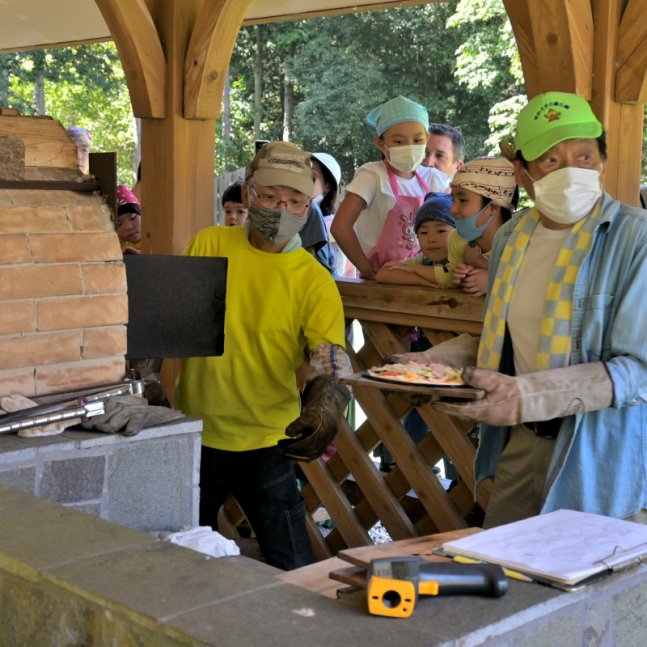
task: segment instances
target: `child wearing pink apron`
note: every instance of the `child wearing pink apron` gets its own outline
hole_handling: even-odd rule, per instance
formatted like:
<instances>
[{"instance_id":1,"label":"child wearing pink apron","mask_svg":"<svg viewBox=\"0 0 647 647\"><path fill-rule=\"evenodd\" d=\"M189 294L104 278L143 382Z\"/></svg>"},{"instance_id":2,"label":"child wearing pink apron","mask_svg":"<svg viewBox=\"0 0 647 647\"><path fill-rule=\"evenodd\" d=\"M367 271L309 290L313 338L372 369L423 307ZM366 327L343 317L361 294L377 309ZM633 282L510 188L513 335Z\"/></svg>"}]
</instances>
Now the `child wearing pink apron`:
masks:
<instances>
[{"instance_id":1,"label":"child wearing pink apron","mask_svg":"<svg viewBox=\"0 0 647 647\"><path fill-rule=\"evenodd\" d=\"M366 118L367 124L375 129L374 143L382 155L383 161L369 162L358 168L332 223L331 232L344 253L357 269L362 278L373 279L377 270L387 261L407 259L415 255L419 250L414 230L415 211L422 203L426 193L448 191L448 177L438 169L419 166L424 158L429 126L427 110L420 104L400 96L372 110Z\"/></svg>"},{"instance_id":2,"label":"child wearing pink apron","mask_svg":"<svg viewBox=\"0 0 647 647\"><path fill-rule=\"evenodd\" d=\"M418 172L414 170L414 176L420 185L422 192L421 196L399 195L396 176L389 164L385 162L391 188L396 201L394 206L388 213L377 242L367 256L375 273L389 261L405 260L416 255L420 250L415 232L415 225L416 211L423 201L425 195L429 192L429 188Z\"/></svg>"}]
</instances>

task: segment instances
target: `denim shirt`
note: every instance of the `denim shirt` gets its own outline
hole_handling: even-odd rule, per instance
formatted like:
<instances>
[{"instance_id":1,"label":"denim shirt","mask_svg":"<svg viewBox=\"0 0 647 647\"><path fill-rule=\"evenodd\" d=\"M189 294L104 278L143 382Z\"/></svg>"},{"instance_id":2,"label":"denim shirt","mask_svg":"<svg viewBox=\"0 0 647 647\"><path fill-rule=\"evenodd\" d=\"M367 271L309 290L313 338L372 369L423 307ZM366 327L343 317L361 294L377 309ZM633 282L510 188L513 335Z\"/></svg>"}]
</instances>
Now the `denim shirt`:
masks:
<instances>
[{"instance_id":1,"label":"denim shirt","mask_svg":"<svg viewBox=\"0 0 647 647\"><path fill-rule=\"evenodd\" d=\"M547 474L542 513L564 508L586 511L614 517L624 517L647 507L647 211L626 206L605 194L601 198L601 216L590 251L582 263L574 288L571 333L572 346L570 364L604 361L613 383L615 399L609 408L564 418ZM480 441L475 464L477 483L494 475L499 457L509 437L509 428L481 425ZM488 295L503 248L524 212L520 212L497 232L490 261Z\"/></svg>"}]
</instances>

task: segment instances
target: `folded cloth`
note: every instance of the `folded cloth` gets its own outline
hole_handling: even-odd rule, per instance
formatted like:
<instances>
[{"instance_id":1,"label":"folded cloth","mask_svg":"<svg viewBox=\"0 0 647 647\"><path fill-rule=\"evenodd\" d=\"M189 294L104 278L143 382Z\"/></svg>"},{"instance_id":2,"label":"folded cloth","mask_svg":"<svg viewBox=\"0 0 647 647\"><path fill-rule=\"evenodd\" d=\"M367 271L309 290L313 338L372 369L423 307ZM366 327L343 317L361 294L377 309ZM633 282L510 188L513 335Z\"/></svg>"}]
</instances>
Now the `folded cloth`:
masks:
<instances>
[{"instance_id":1,"label":"folded cloth","mask_svg":"<svg viewBox=\"0 0 647 647\"><path fill-rule=\"evenodd\" d=\"M17 435L24 438L38 437L56 435L62 433L66 428L77 425L81 422L81 417L65 420L18 430ZM11 395L0 398L0 413L4 412L8 413L23 410L37 405L37 403L26 397L20 394L11 394Z\"/></svg>"},{"instance_id":2,"label":"folded cloth","mask_svg":"<svg viewBox=\"0 0 647 647\"><path fill-rule=\"evenodd\" d=\"M182 412L162 406L150 406L144 398L129 396L112 396L105 401L105 413L88 419L80 425L85 429L91 429L111 433L121 432L127 436L135 435L144 428L150 427L174 420L183 416Z\"/></svg>"},{"instance_id":3,"label":"folded cloth","mask_svg":"<svg viewBox=\"0 0 647 647\"><path fill-rule=\"evenodd\" d=\"M226 538L208 526L198 526L200 527L185 528L178 532L166 533L160 533L159 538L165 541L191 549L213 557L218 557L235 556L240 555L240 549L234 541Z\"/></svg>"}]
</instances>

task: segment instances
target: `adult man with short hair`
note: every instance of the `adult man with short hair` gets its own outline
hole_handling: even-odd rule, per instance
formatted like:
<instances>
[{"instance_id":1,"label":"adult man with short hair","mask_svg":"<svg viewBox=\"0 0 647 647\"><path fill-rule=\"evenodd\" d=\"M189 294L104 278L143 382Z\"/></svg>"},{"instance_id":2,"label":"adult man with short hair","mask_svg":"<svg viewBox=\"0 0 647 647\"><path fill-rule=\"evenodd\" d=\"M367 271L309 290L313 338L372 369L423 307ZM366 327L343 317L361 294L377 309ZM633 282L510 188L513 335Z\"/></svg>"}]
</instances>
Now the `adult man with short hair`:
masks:
<instances>
[{"instance_id":1,"label":"adult man with short hair","mask_svg":"<svg viewBox=\"0 0 647 647\"><path fill-rule=\"evenodd\" d=\"M485 399L465 404L439 403L433 406L444 412L482 422L476 465L477 482L493 476L494 484L484 525L493 526L564 507L611 516L641 518L647 505L647 340L642 323L647 317L647 213L614 200L600 188L607 151L602 126L584 99L571 93L549 92L534 97L519 114L515 139L517 182L525 187L536 205L515 216L499 230L492 250L484 326L478 350L478 367L464 370L465 382L486 392ZM438 346L427 352L427 361L447 360L451 349L461 365L469 365L470 339L455 338L449 347Z\"/></svg>"},{"instance_id":2,"label":"adult man with short hair","mask_svg":"<svg viewBox=\"0 0 647 647\"><path fill-rule=\"evenodd\" d=\"M188 256L223 256L228 258L227 310L225 324L225 352L221 357L191 358L184 361L176 392L176 404L183 412L204 420L201 476L200 524L217 527L217 513L228 492L236 497L252 526L267 563L288 570L314 561L305 525L305 504L298 490L293 460L311 460L320 456L332 440L350 395L335 377L350 372L350 362L345 353L344 320L341 299L331 275L302 247L298 233L305 223L314 181L309 154L286 142L271 142L260 148L246 172L242 203L248 208L248 220L240 227L211 227L199 232L187 247ZM295 372L302 362L304 346L308 346L310 371L300 408Z\"/></svg>"},{"instance_id":3,"label":"adult man with short hair","mask_svg":"<svg viewBox=\"0 0 647 647\"><path fill-rule=\"evenodd\" d=\"M425 157L421 165L435 168L445 173L451 179L458 170L464 165L465 145L462 133L456 127L446 124L430 124L428 131L428 138L425 150Z\"/></svg>"}]
</instances>

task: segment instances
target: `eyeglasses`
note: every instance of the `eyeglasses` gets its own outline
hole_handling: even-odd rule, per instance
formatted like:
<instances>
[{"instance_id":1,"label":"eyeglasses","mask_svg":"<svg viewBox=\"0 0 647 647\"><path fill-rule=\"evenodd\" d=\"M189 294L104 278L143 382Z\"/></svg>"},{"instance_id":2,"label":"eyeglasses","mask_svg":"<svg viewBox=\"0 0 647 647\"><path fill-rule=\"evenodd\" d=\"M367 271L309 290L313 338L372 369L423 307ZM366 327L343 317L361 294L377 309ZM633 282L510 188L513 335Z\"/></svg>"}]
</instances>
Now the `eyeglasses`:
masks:
<instances>
[{"instance_id":1,"label":"eyeglasses","mask_svg":"<svg viewBox=\"0 0 647 647\"><path fill-rule=\"evenodd\" d=\"M263 190L259 194L256 190L250 183L249 188L257 200L260 205L266 208L276 208L283 204L286 210L296 215L300 215L308 204L308 202L302 200L294 199L281 200L273 193Z\"/></svg>"}]
</instances>

